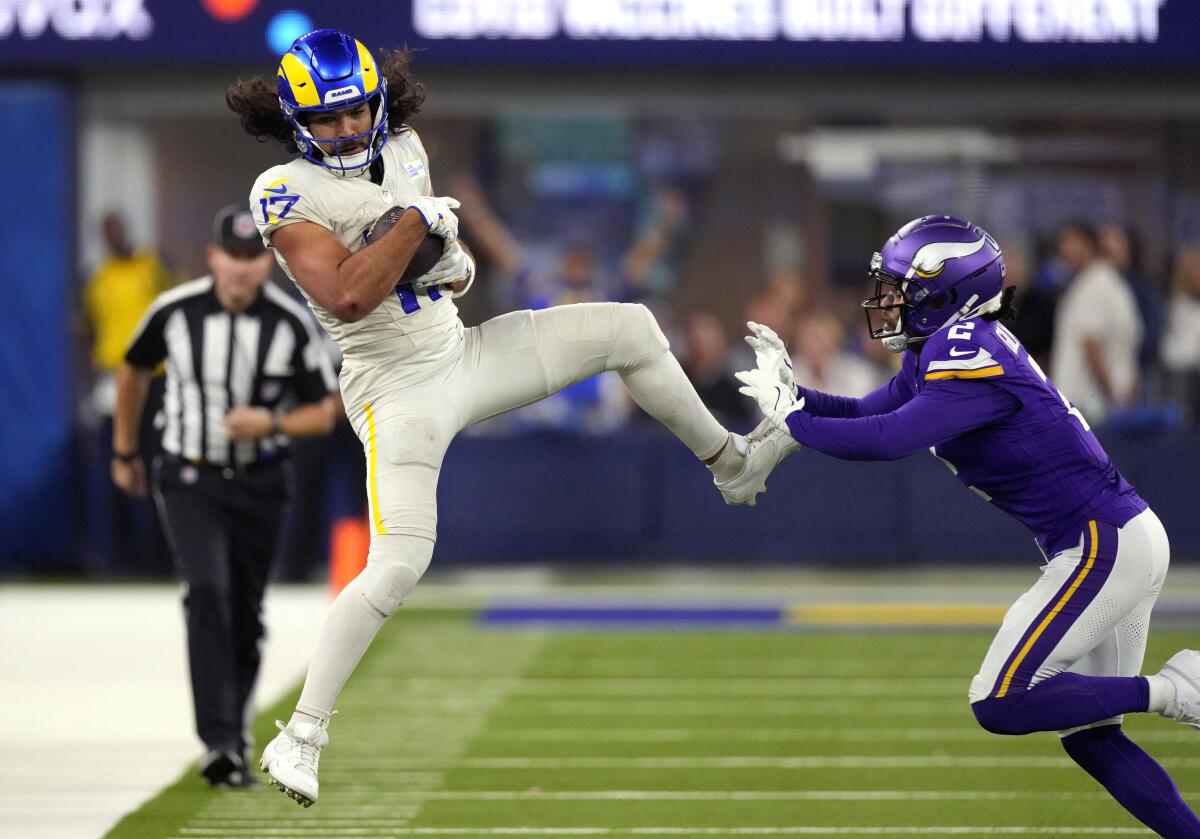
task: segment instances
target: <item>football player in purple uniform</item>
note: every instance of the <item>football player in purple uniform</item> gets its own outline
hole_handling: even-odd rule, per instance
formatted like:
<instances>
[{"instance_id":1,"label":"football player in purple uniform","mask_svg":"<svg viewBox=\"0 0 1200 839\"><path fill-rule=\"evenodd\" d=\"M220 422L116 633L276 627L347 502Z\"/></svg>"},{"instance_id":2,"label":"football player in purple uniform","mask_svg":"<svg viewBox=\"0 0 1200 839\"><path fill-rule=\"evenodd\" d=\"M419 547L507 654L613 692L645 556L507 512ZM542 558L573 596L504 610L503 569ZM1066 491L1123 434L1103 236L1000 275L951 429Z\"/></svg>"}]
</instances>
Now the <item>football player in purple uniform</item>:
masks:
<instances>
[{"instance_id":1,"label":"football player in purple uniform","mask_svg":"<svg viewBox=\"0 0 1200 839\"><path fill-rule=\"evenodd\" d=\"M759 368L737 375L766 415L802 444L835 457L852 460L894 460L926 449L942 460L964 484L1032 530L1048 562L1039 581L1011 606L968 692L974 715L986 730L1004 735L1056 730L1067 753L1135 817L1164 837L1200 837L1200 822L1163 768L1121 731L1124 713L1155 712L1200 729L1200 653L1185 649L1171 658L1157 675L1140 676L1151 610L1162 588L1169 561L1169 542L1159 519L1113 465L1083 418L1000 321L1011 313L1012 288L1004 289L1004 259L993 238L975 224L948 216L928 216L910 222L893 235L870 263L877 294L864 303L871 335L904 356L901 370L889 383L861 399L835 396L796 386L782 341L767 328L749 323Z\"/></svg>"}]
</instances>

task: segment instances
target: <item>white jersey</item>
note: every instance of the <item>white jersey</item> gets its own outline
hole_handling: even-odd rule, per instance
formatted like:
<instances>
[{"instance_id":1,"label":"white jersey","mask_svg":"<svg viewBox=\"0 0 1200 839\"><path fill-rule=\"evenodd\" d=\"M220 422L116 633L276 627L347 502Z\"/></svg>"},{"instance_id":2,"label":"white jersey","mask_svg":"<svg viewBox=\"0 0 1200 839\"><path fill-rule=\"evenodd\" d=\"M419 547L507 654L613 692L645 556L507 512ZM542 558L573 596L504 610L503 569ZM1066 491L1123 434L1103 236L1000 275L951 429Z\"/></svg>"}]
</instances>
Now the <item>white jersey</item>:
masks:
<instances>
[{"instance_id":1,"label":"white jersey","mask_svg":"<svg viewBox=\"0 0 1200 839\"><path fill-rule=\"evenodd\" d=\"M272 234L282 226L301 221L312 222L331 231L353 253L365 246L365 233L382 213L394 205L404 206L419 197L432 194L427 155L417 134L410 129L391 134L379 157L383 164L383 184L375 184L367 171L356 177L341 177L301 157L269 169L257 178L250 196L250 206L265 244L270 247ZM348 413L367 401L386 402L388 392L431 376L459 351L463 340L463 326L450 295L436 290L416 291L410 283L402 283L371 312L358 322L344 322L306 295L310 307L343 354L341 385ZM283 257L276 249L275 258L291 280L296 281Z\"/></svg>"}]
</instances>

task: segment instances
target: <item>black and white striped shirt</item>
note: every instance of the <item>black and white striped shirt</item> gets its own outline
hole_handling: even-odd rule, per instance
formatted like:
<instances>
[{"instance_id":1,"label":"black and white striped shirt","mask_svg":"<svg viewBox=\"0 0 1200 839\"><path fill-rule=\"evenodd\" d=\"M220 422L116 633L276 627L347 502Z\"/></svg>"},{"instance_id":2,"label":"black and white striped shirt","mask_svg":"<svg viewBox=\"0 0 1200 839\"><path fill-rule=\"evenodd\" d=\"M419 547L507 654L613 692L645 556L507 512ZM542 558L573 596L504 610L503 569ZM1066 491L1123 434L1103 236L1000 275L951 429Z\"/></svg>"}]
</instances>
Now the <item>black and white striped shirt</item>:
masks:
<instances>
[{"instance_id":1,"label":"black and white striped shirt","mask_svg":"<svg viewBox=\"0 0 1200 839\"><path fill-rule=\"evenodd\" d=\"M165 420L162 443L164 451L195 463L241 467L282 456L288 443L284 436L269 436L257 441L230 441L223 419L232 406L248 405L282 413L294 405L318 402L334 389L335 382L330 361L306 309L268 281L258 299L242 312L233 314L224 309L216 296L213 279L207 275L161 294L142 318L126 355L126 361L139 368L151 369L166 361Z\"/></svg>"}]
</instances>

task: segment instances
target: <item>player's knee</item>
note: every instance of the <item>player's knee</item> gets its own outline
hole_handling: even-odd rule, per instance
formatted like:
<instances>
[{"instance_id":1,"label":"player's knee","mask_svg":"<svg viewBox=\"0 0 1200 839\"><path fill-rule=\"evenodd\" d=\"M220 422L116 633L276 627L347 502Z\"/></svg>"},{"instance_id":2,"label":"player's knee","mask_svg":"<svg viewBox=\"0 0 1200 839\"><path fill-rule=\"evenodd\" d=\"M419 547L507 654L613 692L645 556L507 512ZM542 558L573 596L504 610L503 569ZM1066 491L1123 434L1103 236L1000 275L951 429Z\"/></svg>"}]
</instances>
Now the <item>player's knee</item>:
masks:
<instances>
[{"instance_id":1,"label":"player's knee","mask_svg":"<svg viewBox=\"0 0 1200 839\"><path fill-rule=\"evenodd\" d=\"M397 535L393 536L376 536L372 540L367 566L362 573L362 595L369 606L383 617L390 616L405 602L428 566L432 553L433 541L419 537Z\"/></svg>"},{"instance_id":2,"label":"player's knee","mask_svg":"<svg viewBox=\"0 0 1200 839\"><path fill-rule=\"evenodd\" d=\"M993 697L976 702L971 705L972 712L980 726L990 733L1005 735L1016 735L1029 733L1029 731L1021 728L1016 717L1013 713L1014 703L1013 699Z\"/></svg>"},{"instance_id":3,"label":"player's knee","mask_svg":"<svg viewBox=\"0 0 1200 839\"><path fill-rule=\"evenodd\" d=\"M615 367L619 369L634 366L646 358L661 354L668 351L670 345L651 311L643 304L624 304L616 304L619 322L619 326L612 357Z\"/></svg>"}]
</instances>

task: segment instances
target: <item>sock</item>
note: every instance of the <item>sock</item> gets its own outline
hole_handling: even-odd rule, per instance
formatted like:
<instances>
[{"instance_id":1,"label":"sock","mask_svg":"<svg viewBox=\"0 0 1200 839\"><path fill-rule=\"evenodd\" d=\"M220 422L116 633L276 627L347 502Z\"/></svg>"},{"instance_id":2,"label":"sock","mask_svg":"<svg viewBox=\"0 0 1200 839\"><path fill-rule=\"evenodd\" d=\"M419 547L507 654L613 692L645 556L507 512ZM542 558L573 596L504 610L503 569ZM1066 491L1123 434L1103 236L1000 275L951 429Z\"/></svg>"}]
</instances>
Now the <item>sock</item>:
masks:
<instances>
[{"instance_id":1,"label":"sock","mask_svg":"<svg viewBox=\"0 0 1200 839\"><path fill-rule=\"evenodd\" d=\"M1148 707L1148 681L1142 677L1103 677L1064 672L1040 682L1028 690L999 698L993 697L973 703L971 707L981 726L996 734L1025 734L1040 731L1060 731L1094 723L1130 712L1145 712Z\"/></svg>"},{"instance_id":2,"label":"sock","mask_svg":"<svg viewBox=\"0 0 1200 839\"><path fill-rule=\"evenodd\" d=\"M1200 820L1184 801L1172 779L1152 757L1125 736L1119 725L1108 725L1078 732L1063 739L1062 744L1069 756L1103 786L1132 815L1161 836L1170 839L1200 838Z\"/></svg>"},{"instance_id":3,"label":"sock","mask_svg":"<svg viewBox=\"0 0 1200 839\"><path fill-rule=\"evenodd\" d=\"M744 464L747 447L746 439L742 435L729 434L727 443L715 461L707 466L718 481L726 481L738 474Z\"/></svg>"},{"instance_id":4,"label":"sock","mask_svg":"<svg viewBox=\"0 0 1200 839\"><path fill-rule=\"evenodd\" d=\"M373 536L367 567L338 595L330 609L314 652L296 711L320 719L329 719L338 695L388 616L397 609L427 568L432 557L434 541L426 538L406 535ZM404 589L398 592L395 587L401 583ZM299 722L313 722L300 717Z\"/></svg>"},{"instance_id":5,"label":"sock","mask_svg":"<svg viewBox=\"0 0 1200 839\"><path fill-rule=\"evenodd\" d=\"M297 712L319 719L329 719L337 696L382 625L386 618L370 606L363 595L362 573L340 592L330 609L311 660L302 692L296 707ZM300 716L298 721L309 723L314 721Z\"/></svg>"},{"instance_id":6,"label":"sock","mask_svg":"<svg viewBox=\"0 0 1200 839\"><path fill-rule=\"evenodd\" d=\"M1145 677L1149 688L1148 711L1160 713L1164 712L1170 703L1174 701L1176 694L1175 686L1169 679L1160 675L1150 675Z\"/></svg>"},{"instance_id":7,"label":"sock","mask_svg":"<svg viewBox=\"0 0 1200 839\"><path fill-rule=\"evenodd\" d=\"M715 419L703 403L677 361L668 350L641 358L633 367L618 370L622 381L631 396L641 408L665 426L677 437L701 460L707 460L717 454L730 436L728 431Z\"/></svg>"}]
</instances>

